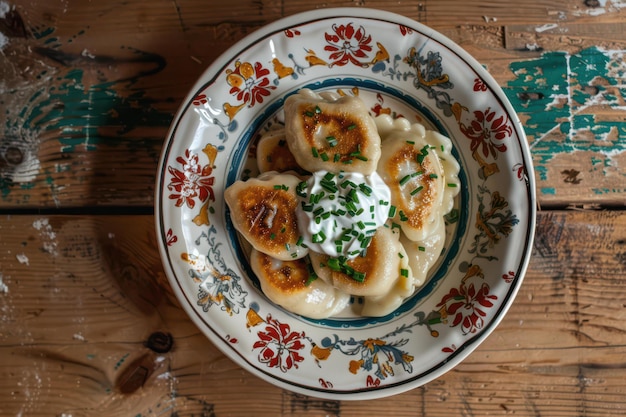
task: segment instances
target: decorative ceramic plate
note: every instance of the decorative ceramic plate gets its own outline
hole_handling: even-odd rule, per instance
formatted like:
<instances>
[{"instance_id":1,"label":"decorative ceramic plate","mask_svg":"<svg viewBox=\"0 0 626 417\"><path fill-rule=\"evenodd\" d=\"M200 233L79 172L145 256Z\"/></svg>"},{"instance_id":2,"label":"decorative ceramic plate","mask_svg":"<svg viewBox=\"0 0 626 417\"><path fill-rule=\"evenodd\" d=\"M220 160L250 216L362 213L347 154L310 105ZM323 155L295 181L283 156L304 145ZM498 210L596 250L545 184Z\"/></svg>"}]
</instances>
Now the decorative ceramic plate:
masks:
<instances>
[{"instance_id":1,"label":"decorative ceramic plate","mask_svg":"<svg viewBox=\"0 0 626 417\"><path fill-rule=\"evenodd\" d=\"M422 385L454 367L484 340L506 313L520 287L530 255L535 223L535 190L529 151L521 124L502 91L481 65L446 37L408 18L376 10L354 8L317 10L276 21L240 41L213 63L197 82L175 118L162 152L156 195L156 222L161 255L172 287L189 316L218 348L248 371L280 387L312 396L334 399L376 398L399 393ZM248 264L247 253L233 228L222 192L236 180L256 175L255 148L260 134L282 120L284 98L304 87L317 91L325 90L362 97L373 115L386 113L421 123L451 138L460 167L461 189L452 212L446 216L447 245L425 284L390 315L374 318L345 316L317 321L294 315L271 303L263 294Z\"/></svg>"}]
</instances>

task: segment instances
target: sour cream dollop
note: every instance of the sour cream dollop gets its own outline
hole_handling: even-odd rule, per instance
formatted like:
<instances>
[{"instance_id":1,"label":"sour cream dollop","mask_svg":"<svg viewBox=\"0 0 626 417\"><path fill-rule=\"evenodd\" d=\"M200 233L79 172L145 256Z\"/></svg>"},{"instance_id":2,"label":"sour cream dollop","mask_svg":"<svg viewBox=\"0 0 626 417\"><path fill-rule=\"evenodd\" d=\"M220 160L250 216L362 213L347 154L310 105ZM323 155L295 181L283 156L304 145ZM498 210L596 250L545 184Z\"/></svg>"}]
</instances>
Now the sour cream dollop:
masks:
<instances>
[{"instance_id":1,"label":"sour cream dollop","mask_svg":"<svg viewBox=\"0 0 626 417\"><path fill-rule=\"evenodd\" d=\"M299 204L296 210L298 225L302 238L300 243L305 245L313 251L335 257L343 256L351 260L366 250L377 228L384 225L389 216L391 192L380 176L375 172L366 176L357 172L341 172L337 174L325 171L316 171L308 180L300 183L296 191L299 198Z\"/></svg>"}]
</instances>

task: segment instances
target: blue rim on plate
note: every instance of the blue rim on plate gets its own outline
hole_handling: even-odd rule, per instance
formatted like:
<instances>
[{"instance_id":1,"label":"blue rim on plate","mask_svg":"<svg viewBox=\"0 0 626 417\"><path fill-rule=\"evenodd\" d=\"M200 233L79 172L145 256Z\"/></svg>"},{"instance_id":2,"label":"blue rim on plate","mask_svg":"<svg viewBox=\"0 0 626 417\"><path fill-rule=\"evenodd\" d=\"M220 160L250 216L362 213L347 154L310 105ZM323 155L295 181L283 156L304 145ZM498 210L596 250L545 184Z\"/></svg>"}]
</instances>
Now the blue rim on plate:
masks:
<instances>
[{"instance_id":1,"label":"blue rim on plate","mask_svg":"<svg viewBox=\"0 0 626 417\"><path fill-rule=\"evenodd\" d=\"M417 387L453 368L481 343L501 320L515 298L528 265L535 228L535 185L530 155L522 125L506 97L488 72L459 46L428 27L397 14L365 8L342 8L311 11L281 19L249 35L220 56L197 81L176 115L165 142L157 176L155 206L158 243L166 274L186 313L218 348L248 371L280 387L316 397L351 400L389 396ZM429 280L395 312L382 318L349 317L314 320L293 315L268 301L259 288L247 262L247 254L233 229L222 191L235 180L256 175L255 146L260 133L280 122L283 99L303 87L357 95L365 101L373 115L387 113L421 123L452 138L454 155L461 165L461 189L452 212L446 218L447 242L439 263L431 271Z\"/></svg>"}]
</instances>

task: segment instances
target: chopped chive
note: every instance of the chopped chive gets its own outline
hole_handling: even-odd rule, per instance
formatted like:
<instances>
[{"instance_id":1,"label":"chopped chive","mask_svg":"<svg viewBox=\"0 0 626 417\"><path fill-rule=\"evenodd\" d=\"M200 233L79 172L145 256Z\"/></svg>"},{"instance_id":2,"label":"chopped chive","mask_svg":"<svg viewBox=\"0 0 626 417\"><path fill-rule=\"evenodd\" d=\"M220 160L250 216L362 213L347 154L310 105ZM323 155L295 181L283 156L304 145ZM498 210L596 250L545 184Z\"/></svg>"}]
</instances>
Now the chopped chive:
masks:
<instances>
[{"instance_id":1,"label":"chopped chive","mask_svg":"<svg viewBox=\"0 0 626 417\"><path fill-rule=\"evenodd\" d=\"M447 186L451 188L453 188L457 187L457 184L455 183L448 183Z\"/></svg>"},{"instance_id":2,"label":"chopped chive","mask_svg":"<svg viewBox=\"0 0 626 417\"><path fill-rule=\"evenodd\" d=\"M329 159L328 155L324 152L321 154L320 155L321 159L325 162L329 160Z\"/></svg>"},{"instance_id":3,"label":"chopped chive","mask_svg":"<svg viewBox=\"0 0 626 417\"><path fill-rule=\"evenodd\" d=\"M406 269L402 268L400 271L401 276L406 277L410 276L409 275L409 273L408 269Z\"/></svg>"},{"instance_id":4,"label":"chopped chive","mask_svg":"<svg viewBox=\"0 0 626 417\"><path fill-rule=\"evenodd\" d=\"M303 240L303 236L300 236L296 243L297 246L302 246L303 242L304 238Z\"/></svg>"},{"instance_id":5,"label":"chopped chive","mask_svg":"<svg viewBox=\"0 0 626 417\"><path fill-rule=\"evenodd\" d=\"M426 251L426 248L423 246L418 246L418 250L424 252Z\"/></svg>"},{"instance_id":6,"label":"chopped chive","mask_svg":"<svg viewBox=\"0 0 626 417\"><path fill-rule=\"evenodd\" d=\"M357 271L356 270L352 276L353 279L359 282L363 282L365 279L366 274L362 272Z\"/></svg>"},{"instance_id":7,"label":"chopped chive","mask_svg":"<svg viewBox=\"0 0 626 417\"><path fill-rule=\"evenodd\" d=\"M402 258L403 260L404 256L402 253L398 252L398 255L401 260Z\"/></svg>"},{"instance_id":8,"label":"chopped chive","mask_svg":"<svg viewBox=\"0 0 626 417\"><path fill-rule=\"evenodd\" d=\"M314 272L312 273L310 273L306 282L305 281L305 286L308 286L312 284L318 277Z\"/></svg>"},{"instance_id":9,"label":"chopped chive","mask_svg":"<svg viewBox=\"0 0 626 417\"><path fill-rule=\"evenodd\" d=\"M335 153L334 156L333 160L334 162L338 162L339 161L341 157L339 153Z\"/></svg>"},{"instance_id":10,"label":"chopped chive","mask_svg":"<svg viewBox=\"0 0 626 417\"><path fill-rule=\"evenodd\" d=\"M393 204L392 206L391 204L388 215L389 218L393 218L395 216L396 212L396 208Z\"/></svg>"},{"instance_id":11,"label":"chopped chive","mask_svg":"<svg viewBox=\"0 0 626 417\"><path fill-rule=\"evenodd\" d=\"M271 233L270 236L270 240L274 240L276 238L276 234L275 233Z\"/></svg>"},{"instance_id":12,"label":"chopped chive","mask_svg":"<svg viewBox=\"0 0 626 417\"><path fill-rule=\"evenodd\" d=\"M433 173L429 175L429 178L434 179L438 178L438 175L434 173Z\"/></svg>"},{"instance_id":13,"label":"chopped chive","mask_svg":"<svg viewBox=\"0 0 626 417\"><path fill-rule=\"evenodd\" d=\"M422 186L420 186L416 188L410 192L411 197L412 196L418 193L425 187Z\"/></svg>"},{"instance_id":14,"label":"chopped chive","mask_svg":"<svg viewBox=\"0 0 626 417\"><path fill-rule=\"evenodd\" d=\"M320 107L316 105L315 109L315 113L320 114L321 112L321 111Z\"/></svg>"},{"instance_id":15,"label":"chopped chive","mask_svg":"<svg viewBox=\"0 0 626 417\"><path fill-rule=\"evenodd\" d=\"M338 271L340 270L340 266L339 261L337 258L329 258L327 262L327 266L331 269Z\"/></svg>"},{"instance_id":16,"label":"chopped chive","mask_svg":"<svg viewBox=\"0 0 626 417\"><path fill-rule=\"evenodd\" d=\"M352 124L347 127L348 130L352 130L356 128L357 126L356 124Z\"/></svg>"},{"instance_id":17,"label":"chopped chive","mask_svg":"<svg viewBox=\"0 0 626 417\"><path fill-rule=\"evenodd\" d=\"M372 188L363 183L362 182L359 186L360 191L367 196L370 196L372 192Z\"/></svg>"},{"instance_id":18,"label":"chopped chive","mask_svg":"<svg viewBox=\"0 0 626 417\"><path fill-rule=\"evenodd\" d=\"M308 117L313 117L314 115L314 113L310 111L306 111L305 114Z\"/></svg>"},{"instance_id":19,"label":"chopped chive","mask_svg":"<svg viewBox=\"0 0 626 417\"><path fill-rule=\"evenodd\" d=\"M285 249L288 251L290 251L290 244L288 243L285 244Z\"/></svg>"},{"instance_id":20,"label":"chopped chive","mask_svg":"<svg viewBox=\"0 0 626 417\"><path fill-rule=\"evenodd\" d=\"M319 156L319 154L317 148L313 147L311 148L312 150L312 154L314 158L320 157Z\"/></svg>"},{"instance_id":21,"label":"chopped chive","mask_svg":"<svg viewBox=\"0 0 626 417\"><path fill-rule=\"evenodd\" d=\"M281 233L285 233L286 232L286 228L284 227L282 227L280 231Z\"/></svg>"},{"instance_id":22,"label":"chopped chive","mask_svg":"<svg viewBox=\"0 0 626 417\"><path fill-rule=\"evenodd\" d=\"M404 185L410 180L411 176L409 175L405 175L399 182L400 186L402 186Z\"/></svg>"},{"instance_id":23,"label":"chopped chive","mask_svg":"<svg viewBox=\"0 0 626 417\"><path fill-rule=\"evenodd\" d=\"M414 145L415 143L416 142L412 141L407 140L406 143L410 145Z\"/></svg>"},{"instance_id":24,"label":"chopped chive","mask_svg":"<svg viewBox=\"0 0 626 417\"><path fill-rule=\"evenodd\" d=\"M337 139L333 136L327 136L326 139L330 147L335 147L337 144Z\"/></svg>"},{"instance_id":25,"label":"chopped chive","mask_svg":"<svg viewBox=\"0 0 626 417\"><path fill-rule=\"evenodd\" d=\"M362 160L360 161L366 161L364 162L368 161L368 158L362 155L358 155L357 154L356 159Z\"/></svg>"},{"instance_id":26,"label":"chopped chive","mask_svg":"<svg viewBox=\"0 0 626 417\"><path fill-rule=\"evenodd\" d=\"M296 194L301 197L306 197L306 194L305 190L307 186L307 182L305 181L301 181L296 188Z\"/></svg>"}]
</instances>

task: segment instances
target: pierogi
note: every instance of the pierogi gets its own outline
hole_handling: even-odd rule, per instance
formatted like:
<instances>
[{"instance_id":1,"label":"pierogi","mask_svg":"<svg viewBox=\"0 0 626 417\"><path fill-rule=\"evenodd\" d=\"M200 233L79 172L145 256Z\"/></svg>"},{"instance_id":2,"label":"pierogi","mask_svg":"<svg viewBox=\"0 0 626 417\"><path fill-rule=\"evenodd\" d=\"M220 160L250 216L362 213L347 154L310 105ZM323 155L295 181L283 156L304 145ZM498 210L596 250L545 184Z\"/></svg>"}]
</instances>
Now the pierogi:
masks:
<instances>
[{"instance_id":1,"label":"pierogi","mask_svg":"<svg viewBox=\"0 0 626 417\"><path fill-rule=\"evenodd\" d=\"M310 256L312 265L318 277L347 293L359 296L374 296L388 293L399 279L412 283L412 278L405 251L399 241L399 234L393 232L390 227L383 226L377 229L365 253L345 262L346 266L363 274L363 279L355 279L354 274L349 275L342 270L341 265L333 266L329 261L334 258L311 251Z\"/></svg>"},{"instance_id":2,"label":"pierogi","mask_svg":"<svg viewBox=\"0 0 626 417\"><path fill-rule=\"evenodd\" d=\"M236 230L257 250L281 260L288 260L301 258L307 255L309 249L297 244L300 235L295 212L298 201L295 191L301 180L296 175L271 171L245 181L237 181L225 190L225 200L230 209L231 219Z\"/></svg>"},{"instance_id":3,"label":"pierogi","mask_svg":"<svg viewBox=\"0 0 626 417\"><path fill-rule=\"evenodd\" d=\"M383 115L373 118L360 98L302 89L285 100L285 127L264 133L257 146L258 177L236 182L226 189L225 198L234 227L251 246L250 263L263 291L271 301L294 313L316 319L344 315L382 316L392 313L426 281L429 272L439 259L445 244L446 230L445 215L450 212L460 188L459 165L452 155L452 142L447 137L404 119ZM363 234L362 252L357 255L344 253L334 257L317 251L318 244L308 247L304 242L320 242L323 233L310 234L309 224L301 224L305 218L340 223L338 216L355 216L362 211L357 204L352 211L346 201L340 206L328 202L331 192L333 201L348 198L336 192L347 185L336 179L348 172L381 177L388 197L377 197L378 205L366 207L372 214L385 204L384 226L375 226L367 237ZM316 176L327 178L314 193L306 181ZM356 190L369 192L375 187L345 181ZM359 229L355 224L350 230L344 229L345 235L357 236ZM303 210L312 212L313 216L301 216ZM329 240L336 243L338 254L341 246L339 240ZM332 206L321 207L322 201ZM362 226L364 222L353 220ZM359 302L349 303L356 298Z\"/></svg>"},{"instance_id":4,"label":"pierogi","mask_svg":"<svg viewBox=\"0 0 626 417\"><path fill-rule=\"evenodd\" d=\"M391 202L395 209L390 217L399 224L406 236L413 241L420 241L433 234L442 216L451 210L454 197L458 192L460 184L458 178L459 166L451 154L452 145L450 140L437 132L425 130L424 126L420 124L407 125L404 121L397 123L395 128L389 116L379 116L376 123L384 126L384 145L378 167L378 172L391 190Z\"/></svg>"},{"instance_id":5,"label":"pierogi","mask_svg":"<svg viewBox=\"0 0 626 417\"><path fill-rule=\"evenodd\" d=\"M313 318L325 318L337 314L347 306L350 296L322 280L316 279L312 274L309 262L304 258L293 260L280 260L253 249L250 258L250 265L258 279L264 294L273 302L294 313Z\"/></svg>"},{"instance_id":6,"label":"pierogi","mask_svg":"<svg viewBox=\"0 0 626 417\"><path fill-rule=\"evenodd\" d=\"M380 157L380 138L375 123L363 101L356 97L324 93L319 94L307 89L303 89L285 99L284 111L285 115L285 134L288 145L298 164L304 169L311 172L320 171L337 172L358 172L367 175L375 171Z\"/></svg>"},{"instance_id":7,"label":"pierogi","mask_svg":"<svg viewBox=\"0 0 626 417\"><path fill-rule=\"evenodd\" d=\"M260 173L272 171L280 172L293 171L304 173L296 161L287 144L284 128L277 128L269 131L262 135L257 145L256 159L258 168Z\"/></svg>"}]
</instances>

